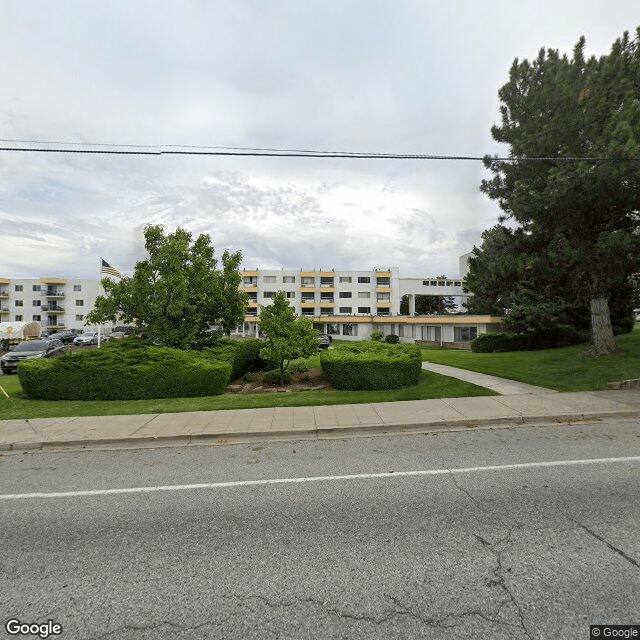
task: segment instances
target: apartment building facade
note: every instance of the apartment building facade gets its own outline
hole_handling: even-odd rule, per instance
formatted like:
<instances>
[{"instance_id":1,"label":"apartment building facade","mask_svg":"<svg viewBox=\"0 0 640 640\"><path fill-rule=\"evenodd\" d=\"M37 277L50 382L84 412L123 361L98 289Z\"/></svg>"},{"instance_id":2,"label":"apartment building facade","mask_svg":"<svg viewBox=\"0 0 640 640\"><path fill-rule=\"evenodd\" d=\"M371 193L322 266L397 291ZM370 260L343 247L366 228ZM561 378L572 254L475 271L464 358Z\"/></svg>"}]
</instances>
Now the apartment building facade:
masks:
<instances>
[{"instance_id":1,"label":"apartment building facade","mask_svg":"<svg viewBox=\"0 0 640 640\"><path fill-rule=\"evenodd\" d=\"M248 296L248 308L244 323L235 330L240 335L259 335L259 307L269 305L277 291L284 291L291 306L299 316L312 318L315 327L323 333L349 340L369 339L374 331L398 335L403 342L465 346L479 334L498 329L502 318L487 316L415 316L415 295L434 295L453 296L459 300L469 295L462 290L462 279L432 277L402 278L396 266L365 271L305 270L245 270L241 272L242 277L241 288ZM409 299L409 316L399 315L401 297L406 295Z\"/></svg>"},{"instance_id":2,"label":"apartment building facade","mask_svg":"<svg viewBox=\"0 0 640 640\"><path fill-rule=\"evenodd\" d=\"M374 331L398 335L401 341L464 347L479 334L498 329L502 318L487 316L415 316L415 295L436 295L453 296L459 300L468 295L463 292L461 278L415 277L401 277L397 266L358 271L312 270L243 270L240 288L249 297L245 321L236 328L235 335L254 336L260 335L259 320L260 307L270 305L277 291L284 291L292 307L298 315L311 318L319 331L346 340L368 340ZM86 316L93 308L101 287L98 280L47 277L26 279L0 277L0 322L39 321L43 330L81 330L98 327L86 325ZM409 299L409 315L400 315L400 301L406 294ZM107 333L111 327L102 327Z\"/></svg>"},{"instance_id":3,"label":"apartment building facade","mask_svg":"<svg viewBox=\"0 0 640 640\"><path fill-rule=\"evenodd\" d=\"M100 284L97 280L85 279L69 279L52 277L32 278L0 278L0 322L24 322L39 321L43 329L59 331L68 330L83 331L86 327L86 316L93 308L100 289Z\"/></svg>"}]
</instances>

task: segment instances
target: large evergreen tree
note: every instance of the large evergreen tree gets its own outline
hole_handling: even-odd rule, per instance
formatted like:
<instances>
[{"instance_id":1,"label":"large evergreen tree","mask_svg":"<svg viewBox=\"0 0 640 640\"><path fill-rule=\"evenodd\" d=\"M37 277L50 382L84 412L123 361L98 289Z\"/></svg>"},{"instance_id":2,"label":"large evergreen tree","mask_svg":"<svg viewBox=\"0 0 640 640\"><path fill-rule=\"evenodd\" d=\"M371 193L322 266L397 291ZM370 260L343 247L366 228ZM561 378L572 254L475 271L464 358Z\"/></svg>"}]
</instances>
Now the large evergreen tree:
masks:
<instances>
[{"instance_id":1,"label":"large evergreen tree","mask_svg":"<svg viewBox=\"0 0 640 640\"><path fill-rule=\"evenodd\" d=\"M510 145L509 160L485 157L485 164L494 174L493 179L482 182L481 190L497 201L504 212L503 220L511 219L517 226L520 241L531 235L531 243L546 244L542 269L564 269L568 294L575 299L588 298L590 306L593 353L599 355L617 351L610 316L610 301L614 292L640 265L640 55L640 27L635 40L630 39L628 33L614 43L609 54L598 59L584 57L584 37L579 40L571 59L555 50L542 50L533 62L515 60L511 68L509 82L499 90L501 125L492 127L493 139Z\"/></svg>"}]
</instances>

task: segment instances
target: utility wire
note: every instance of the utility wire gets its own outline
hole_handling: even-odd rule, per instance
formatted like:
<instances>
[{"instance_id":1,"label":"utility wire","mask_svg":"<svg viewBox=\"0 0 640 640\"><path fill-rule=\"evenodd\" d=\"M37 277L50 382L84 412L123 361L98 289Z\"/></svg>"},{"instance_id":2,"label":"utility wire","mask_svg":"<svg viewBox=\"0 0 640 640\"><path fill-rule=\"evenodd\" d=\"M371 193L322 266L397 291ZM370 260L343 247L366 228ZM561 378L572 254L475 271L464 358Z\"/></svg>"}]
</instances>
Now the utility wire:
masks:
<instances>
[{"instance_id":1,"label":"utility wire","mask_svg":"<svg viewBox=\"0 0 640 640\"><path fill-rule=\"evenodd\" d=\"M603 158L597 157L515 157L417 154L378 153L268 148L200 146L196 145L145 145L66 142L0 139L0 151L11 152L87 154L102 155L150 155L154 156L165 155L275 157L336 158L359 159L420 160L444 160L483 161L487 159L494 162L539 161L570 162L639 161L638 157ZM50 147L24 145L55 145Z\"/></svg>"}]
</instances>

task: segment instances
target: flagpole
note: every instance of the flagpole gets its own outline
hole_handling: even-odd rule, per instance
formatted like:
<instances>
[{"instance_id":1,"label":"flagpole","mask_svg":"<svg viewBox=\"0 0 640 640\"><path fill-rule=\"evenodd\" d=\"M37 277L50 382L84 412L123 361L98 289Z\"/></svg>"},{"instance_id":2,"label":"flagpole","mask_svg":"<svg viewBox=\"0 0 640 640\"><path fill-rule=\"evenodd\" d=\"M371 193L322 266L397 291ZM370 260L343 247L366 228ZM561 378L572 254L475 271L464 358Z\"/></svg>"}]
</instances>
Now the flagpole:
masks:
<instances>
[{"instance_id":1,"label":"flagpole","mask_svg":"<svg viewBox=\"0 0 640 640\"><path fill-rule=\"evenodd\" d=\"M102 256L98 259L100 260L99 267L98 289L98 294L99 296L101 286L102 264ZM101 326L99 322L98 324L98 348L100 348L101 342Z\"/></svg>"}]
</instances>

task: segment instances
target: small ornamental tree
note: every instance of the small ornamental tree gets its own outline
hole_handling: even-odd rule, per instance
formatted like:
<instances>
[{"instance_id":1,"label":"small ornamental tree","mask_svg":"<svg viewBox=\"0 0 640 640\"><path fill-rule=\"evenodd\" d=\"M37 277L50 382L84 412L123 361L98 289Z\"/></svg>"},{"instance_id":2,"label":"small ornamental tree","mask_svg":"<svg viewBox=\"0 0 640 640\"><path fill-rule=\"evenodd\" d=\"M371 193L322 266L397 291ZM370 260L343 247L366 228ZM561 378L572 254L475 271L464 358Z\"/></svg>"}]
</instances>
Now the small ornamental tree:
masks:
<instances>
[{"instance_id":1,"label":"small ornamental tree","mask_svg":"<svg viewBox=\"0 0 640 640\"><path fill-rule=\"evenodd\" d=\"M148 258L136 263L133 277L125 277L116 283L106 278L101 281L107 295L97 297L94 308L87 317L87 323L117 322L135 323L138 328L144 331L148 339L157 344L172 348L201 350L214 344L244 319L246 296L239 291L241 277L238 269L241 259L241 252L231 253L225 250L222 256L222 269L218 268L210 238L207 234L200 234L193 242L191 233L180 228L166 236L161 225L148 225L144 232Z\"/></svg>"},{"instance_id":2,"label":"small ornamental tree","mask_svg":"<svg viewBox=\"0 0 640 640\"><path fill-rule=\"evenodd\" d=\"M290 307L284 292L278 291L274 296L272 304L267 306L261 306L259 319L261 331L266 335L266 342L260 353L260 357L274 364L280 372L280 383L284 386L286 371L291 361L300 358L308 357L318 351L318 331L313 328L312 321L308 318L297 317L294 309Z\"/></svg>"}]
</instances>

